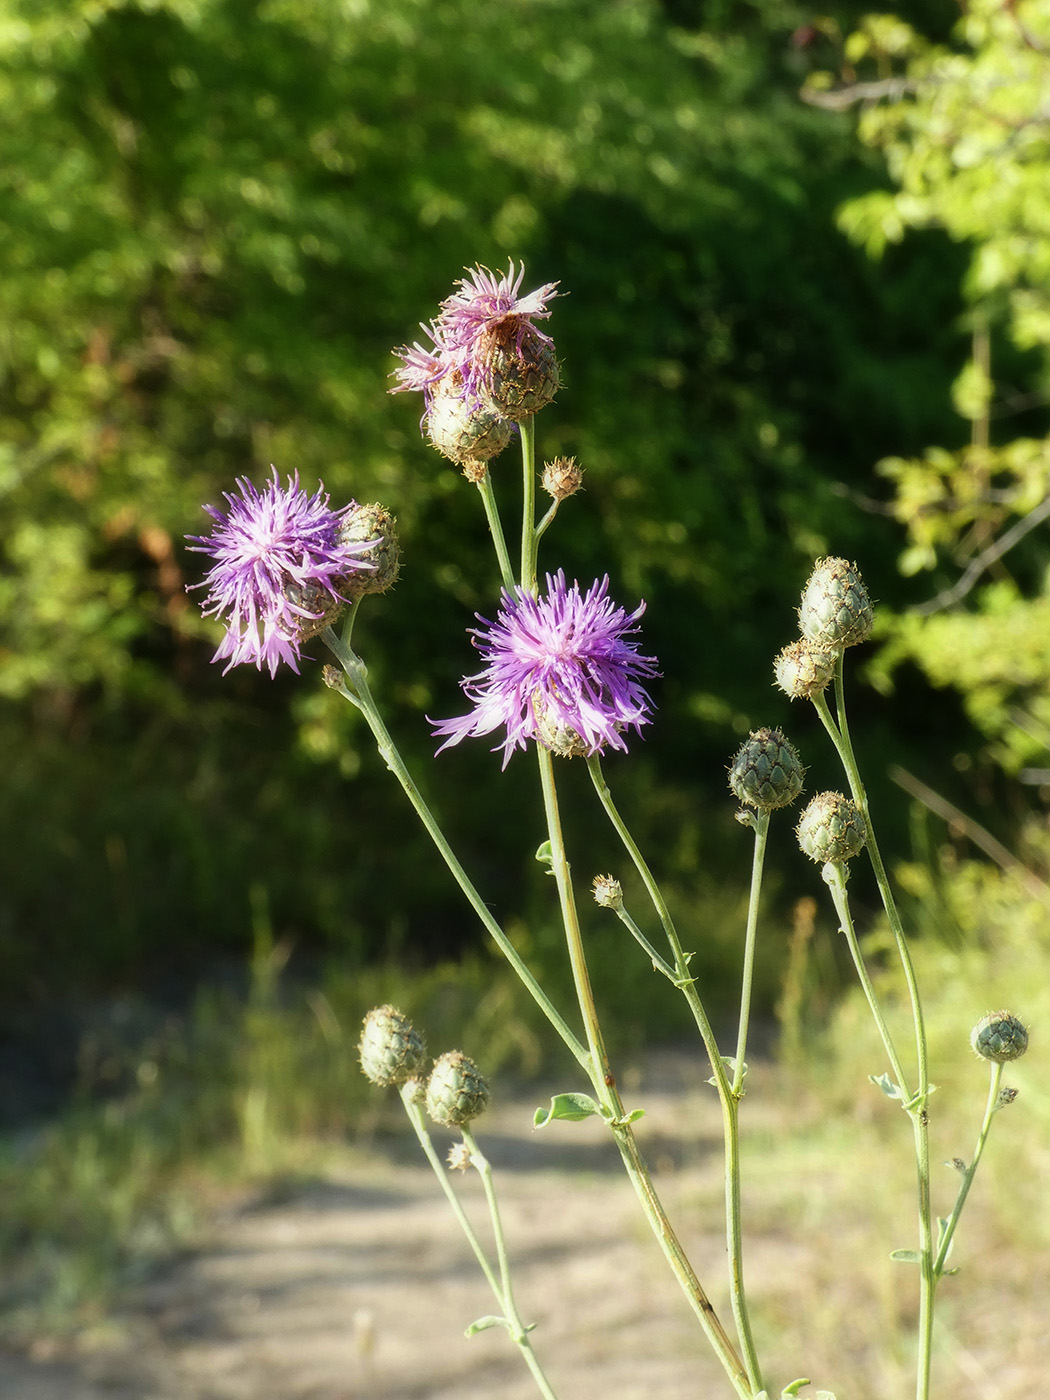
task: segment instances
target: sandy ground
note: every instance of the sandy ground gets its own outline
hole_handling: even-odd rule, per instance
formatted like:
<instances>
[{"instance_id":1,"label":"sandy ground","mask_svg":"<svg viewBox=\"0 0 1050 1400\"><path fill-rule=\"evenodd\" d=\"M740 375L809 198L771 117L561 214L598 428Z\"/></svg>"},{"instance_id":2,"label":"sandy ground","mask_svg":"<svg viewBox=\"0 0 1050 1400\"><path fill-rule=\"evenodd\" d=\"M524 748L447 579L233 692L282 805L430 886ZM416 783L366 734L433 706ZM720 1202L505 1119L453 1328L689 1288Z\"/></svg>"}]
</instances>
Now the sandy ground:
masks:
<instances>
[{"instance_id":1,"label":"sandy ground","mask_svg":"<svg viewBox=\"0 0 1050 1400\"><path fill-rule=\"evenodd\" d=\"M326 1180L299 1185L282 1198L243 1204L217 1224L212 1241L143 1285L113 1329L94 1333L63 1356L0 1357L0 1396L5 1400L495 1400L534 1400L539 1393L514 1347L499 1327L465 1339L464 1328L495 1305L428 1166L420 1164L413 1140L378 1141L367 1157ZM521 1313L536 1325L535 1348L560 1400L729 1400L730 1390L653 1243L605 1130L597 1122L555 1123L536 1134L531 1127L536 1091L491 1110L477 1125L479 1143L494 1165ZM642 1084L626 1086L625 1100L647 1107L638 1136L701 1277L718 1278L725 1258L720 1212L721 1158L717 1104L700 1065L680 1055L648 1060ZM948 1312L949 1355L938 1362L951 1400L997 1400L1044 1393L1050 1353L1045 1334L1045 1291L1033 1315L1010 1335L993 1326L985 1338ZM829 1308L850 1306L851 1284L838 1285L826 1262L831 1236L778 1229L775 1198L748 1250L753 1302L773 1320L816 1287ZM831 1371L864 1367L864 1383L838 1389L839 1400L914 1394L904 1353L875 1368L864 1357L866 1325L857 1327L856 1353L822 1337L820 1306L807 1302L808 1356L830 1359ZM907 1304L877 1280L856 1294L857 1315L907 1317ZM481 1231L485 1222L480 1180L472 1170L458 1180L469 1212ZM731 1331L724 1292L712 1287L712 1298ZM800 1372L778 1374L776 1390ZM815 1182L814 1210L826 1192Z\"/></svg>"}]
</instances>

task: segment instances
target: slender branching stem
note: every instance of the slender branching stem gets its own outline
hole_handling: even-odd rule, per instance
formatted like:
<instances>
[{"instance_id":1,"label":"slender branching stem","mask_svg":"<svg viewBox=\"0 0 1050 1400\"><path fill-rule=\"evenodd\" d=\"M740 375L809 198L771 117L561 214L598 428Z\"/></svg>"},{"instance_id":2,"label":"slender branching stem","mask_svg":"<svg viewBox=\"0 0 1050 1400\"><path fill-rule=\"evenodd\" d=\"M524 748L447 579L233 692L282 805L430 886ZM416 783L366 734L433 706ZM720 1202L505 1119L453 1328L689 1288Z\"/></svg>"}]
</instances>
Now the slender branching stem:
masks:
<instances>
[{"instance_id":1,"label":"slender branching stem","mask_svg":"<svg viewBox=\"0 0 1050 1400\"><path fill-rule=\"evenodd\" d=\"M486 517L498 564L504 589L512 596L516 590L514 574L491 479L491 473L487 468L483 477L477 484L484 506Z\"/></svg>"},{"instance_id":2,"label":"slender branching stem","mask_svg":"<svg viewBox=\"0 0 1050 1400\"><path fill-rule=\"evenodd\" d=\"M752 1397L762 1388L744 1366L688 1260L655 1189L650 1173L642 1156L609 1065L592 992L560 820L551 752L538 745L537 750L547 818L551 857L551 869L557 883L571 967L594 1064L592 1086L608 1120L630 1180L666 1258L739 1397ZM688 977L683 957L681 967Z\"/></svg>"},{"instance_id":3,"label":"slender branching stem","mask_svg":"<svg viewBox=\"0 0 1050 1400\"><path fill-rule=\"evenodd\" d=\"M655 970L659 971L671 981L677 985L679 978L678 973L674 967L669 964L653 946L627 910L621 905L615 911L616 915L650 959Z\"/></svg>"},{"instance_id":4,"label":"slender branching stem","mask_svg":"<svg viewBox=\"0 0 1050 1400\"><path fill-rule=\"evenodd\" d=\"M902 1102L907 1103L912 1097L903 1065L896 1049L867 967L856 935L849 903L845 869L841 863L827 863L823 869L823 876L829 888L840 923L840 928L846 939L858 978L881 1039L896 1081L902 1093Z\"/></svg>"},{"instance_id":5,"label":"slender branching stem","mask_svg":"<svg viewBox=\"0 0 1050 1400\"><path fill-rule=\"evenodd\" d=\"M868 803L850 737L846 713L842 653L838 657L835 674L837 725L822 694L814 697L814 705L837 750L847 776L853 798L867 825L867 850L896 946L909 995L916 1044L916 1088L914 1097L905 1105L912 1120L916 1155L920 1256L920 1295L916 1400L929 1400L932 1359L934 1285L933 1218L931 1209L928 1116L927 1102L930 1092L927 1039L923 1012L917 980L897 906L875 836Z\"/></svg>"},{"instance_id":6,"label":"slender branching stem","mask_svg":"<svg viewBox=\"0 0 1050 1400\"><path fill-rule=\"evenodd\" d=\"M759 809L755 821L755 840L742 972L742 980L736 1052L731 1089L736 1100L741 1097L744 1076L753 984L753 977L764 858L769 830L770 812L766 809Z\"/></svg>"},{"instance_id":7,"label":"slender branching stem","mask_svg":"<svg viewBox=\"0 0 1050 1400\"><path fill-rule=\"evenodd\" d=\"M945 1265L956 1229L987 1141L992 1119L998 1107L998 1099L1003 1069L1003 1064L990 1063L990 1086L984 1116L971 1162L962 1173L962 1180L954 1206L941 1235L933 1268L936 1282L945 1273Z\"/></svg>"},{"instance_id":8,"label":"slender branching stem","mask_svg":"<svg viewBox=\"0 0 1050 1400\"><path fill-rule=\"evenodd\" d=\"M539 534L535 527L536 491L535 448L535 427L534 418L530 416L519 423L522 456L523 490L521 547L521 585L527 592L535 592L536 586L538 544Z\"/></svg>"},{"instance_id":9,"label":"slender branching stem","mask_svg":"<svg viewBox=\"0 0 1050 1400\"><path fill-rule=\"evenodd\" d=\"M487 906L455 854L412 778L392 739L372 696L367 680L366 668L360 658L328 628L320 635L339 661L344 673L334 688L361 711L372 732L381 756L401 786L442 858L482 923L563 1042L580 1064L589 1069L591 1056L551 1001Z\"/></svg>"},{"instance_id":10,"label":"slender branching stem","mask_svg":"<svg viewBox=\"0 0 1050 1400\"><path fill-rule=\"evenodd\" d=\"M761 1370L747 1306L744 1282L739 1127L739 1094L730 1083L714 1031L689 968L690 955L685 953L665 899L642 853L617 808L597 757L588 758L588 769L593 785L607 816L629 855L644 885L663 928L673 955L675 983L683 992L706 1049L712 1069L712 1081L718 1093L722 1111L725 1148L725 1202L727 1246L730 1272L731 1300L736 1328L750 1384L755 1394L762 1390Z\"/></svg>"},{"instance_id":11,"label":"slender branching stem","mask_svg":"<svg viewBox=\"0 0 1050 1400\"><path fill-rule=\"evenodd\" d=\"M512 1293L508 1260L490 1168L467 1129L462 1129L463 1139L471 1155L471 1161L482 1175L496 1249L499 1273L495 1272L451 1182L448 1170L440 1160L426 1125L419 1101L419 1086L411 1081L400 1089L402 1102L411 1125L500 1308L500 1320L528 1366L544 1400L558 1400L532 1348L529 1328L523 1324Z\"/></svg>"}]
</instances>

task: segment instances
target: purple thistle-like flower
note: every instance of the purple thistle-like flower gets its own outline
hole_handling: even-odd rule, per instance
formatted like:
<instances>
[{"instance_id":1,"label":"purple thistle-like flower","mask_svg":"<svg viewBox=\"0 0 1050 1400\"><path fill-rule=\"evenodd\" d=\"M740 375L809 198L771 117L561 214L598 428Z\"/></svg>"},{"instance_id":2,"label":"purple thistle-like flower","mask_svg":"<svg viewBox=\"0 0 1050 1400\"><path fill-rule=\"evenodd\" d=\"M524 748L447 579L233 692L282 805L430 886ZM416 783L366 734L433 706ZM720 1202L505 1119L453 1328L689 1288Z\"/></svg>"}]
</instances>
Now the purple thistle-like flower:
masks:
<instances>
[{"instance_id":1,"label":"purple thistle-like flower","mask_svg":"<svg viewBox=\"0 0 1050 1400\"><path fill-rule=\"evenodd\" d=\"M375 567L359 558L375 541L341 539L340 524L354 503L333 511L321 484L312 498L301 488L297 472L283 489L275 467L271 479L261 493L246 477L236 481L241 496L224 493L229 509L206 505L204 509L216 523L211 536L190 537L192 550L210 555L216 560L203 581L188 587L210 589L202 605L202 614L223 619L227 631L212 660L228 659L224 674L234 665L252 663L260 670L267 665L272 677L283 660L297 672L301 641L343 604L338 587L351 573Z\"/></svg>"},{"instance_id":2,"label":"purple thistle-like flower","mask_svg":"<svg viewBox=\"0 0 1050 1400\"><path fill-rule=\"evenodd\" d=\"M422 391L429 406L434 387L453 367L453 358L442 351L434 327L423 327L435 342L435 350L428 350L417 342L394 351L395 356L404 363L392 372L396 382L388 392Z\"/></svg>"},{"instance_id":3,"label":"purple thistle-like flower","mask_svg":"<svg viewBox=\"0 0 1050 1400\"><path fill-rule=\"evenodd\" d=\"M593 756L608 747L627 749L621 731L632 726L638 733L649 716L651 701L638 679L658 675L653 657L640 656L633 642L625 640L645 610L644 602L630 615L607 598L608 577L596 582L583 595L577 582L568 588L562 571L546 578L547 593L541 597L504 595L495 624L478 615L485 628L473 629L474 643L486 661L485 670L461 683L474 708L471 714L439 722L432 733L447 737L439 752L471 736L481 736L505 727L506 737L501 744L504 768L515 748L525 748L530 738L547 744L551 733L567 731L580 742L577 751Z\"/></svg>"},{"instance_id":4,"label":"purple thistle-like flower","mask_svg":"<svg viewBox=\"0 0 1050 1400\"><path fill-rule=\"evenodd\" d=\"M442 343L447 347L473 354L482 340L497 333L503 328L513 331L517 351L521 352L523 339L529 334L545 344L552 344L551 338L535 324L537 319L547 319L551 313L546 303L557 294L558 282L547 284L521 297L519 293L524 274L523 263L516 270L512 259L506 274L498 278L488 269L480 265L466 270L468 275L456 282L458 290L442 302L438 323Z\"/></svg>"},{"instance_id":5,"label":"purple thistle-like flower","mask_svg":"<svg viewBox=\"0 0 1050 1400\"><path fill-rule=\"evenodd\" d=\"M520 292L525 267L510 260L507 273L499 276L479 265L467 270L467 276L456 281L457 290L442 302L437 319L421 327L434 343L431 350L417 343L393 351L403 364L392 372L396 382L389 392L422 391L429 410L436 384L453 375L458 395L472 406L482 403L492 387L494 355L512 348L517 360L534 359L547 347L553 347L553 340L535 323L551 316L547 303L557 294L557 283L546 284L521 297Z\"/></svg>"}]
</instances>

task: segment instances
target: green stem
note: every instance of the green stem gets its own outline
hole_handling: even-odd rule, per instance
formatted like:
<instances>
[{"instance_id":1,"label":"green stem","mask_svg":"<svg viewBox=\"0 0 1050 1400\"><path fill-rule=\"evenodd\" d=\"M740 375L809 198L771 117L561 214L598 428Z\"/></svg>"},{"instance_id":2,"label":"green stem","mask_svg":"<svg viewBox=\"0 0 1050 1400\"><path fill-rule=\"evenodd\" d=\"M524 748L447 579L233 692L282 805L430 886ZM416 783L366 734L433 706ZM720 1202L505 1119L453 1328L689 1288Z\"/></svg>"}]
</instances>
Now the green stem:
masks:
<instances>
[{"instance_id":1,"label":"green stem","mask_svg":"<svg viewBox=\"0 0 1050 1400\"><path fill-rule=\"evenodd\" d=\"M676 985L683 992L706 1049L713 1073L712 1080L718 1093L722 1111L725 1148L725 1200L727 1247L730 1268L731 1300L735 1323L752 1393L762 1391L761 1369L751 1328L744 1284L739 1127L739 1097L730 1083L714 1032L688 966L690 955L685 954L663 894L639 848L616 807L601 768L600 760L596 756L588 759L588 770L602 806L628 853L645 887L663 928L673 955Z\"/></svg>"},{"instance_id":2,"label":"green stem","mask_svg":"<svg viewBox=\"0 0 1050 1400\"><path fill-rule=\"evenodd\" d=\"M580 1064L589 1070L590 1058L586 1049L553 1004L488 908L463 868L418 789L392 740L368 687L366 668L358 656L328 628L320 636L339 661L345 675L345 679L329 668L337 682L333 687L362 712L373 734L380 754L402 787L434 844L480 920L561 1039Z\"/></svg>"},{"instance_id":3,"label":"green stem","mask_svg":"<svg viewBox=\"0 0 1050 1400\"><path fill-rule=\"evenodd\" d=\"M824 867L823 875L831 893L842 932L846 938L857 975L898 1085L903 1095L903 1102L907 1103L911 1097L902 1063L897 1052L863 957L856 934L849 905L845 871L840 863L829 863Z\"/></svg>"},{"instance_id":4,"label":"green stem","mask_svg":"<svg viewBox=\"0 0 1050 1400\"><path fill-rule=\"evenodd\" d=\"M592 1087L606 1114L630 1179L649 1222L669 1264L739 1397L748 1400L761 1388L749 1376L687 1258L654 1187L649 1170L641 1154L609 1066L590 982L559 814L551 751L537 744L537 750L551 852L551 868L557 884L572 971L594 1064Z\"/></svg>"},{"instance_id":5,"label":"green stem","mask_svg":"<svg viewBox=\"0 0 1050 1400\"><path fill-rule=\"evenodd\" d=\"M652 945L626 909L621 905L615 911L617 916L649 957L655 970L659 971L671 981L677 985L679 980L678 973L659 953Z\"/></svg>"},{"instance_id":6,"label":"green stem","mask_svg":"<svg viewBox=\"0 0 1050 1400\"><path fill-rule=\"evenodd\" d=\"M534 593L536 589L538 534L535 528L536 488L535 455L535 419L530 416L519 423L522 455L523 487L521 551L521 585L526 591Z\"/></svg>"},{"instance_id":7,"label":"green stem","mask_svg":"<svg viewBox=\"0 0 1050 1400\"><path fill-rule=\"evenodd\" d=\"M944 1268L955 1232L988 1138L992 1118L996 1112L1003 1069L1003 1065L991 1063L990 1086L984 1117L971 1163L965 1170L955 1204L940 1240L933 1268L936 1281L944 1274Z\"/></svg>"},{"instance_id":8,"label":"green stem","mask_svg":"<svg viewBox=\"0 0 1050 1400\"><path fill-rule=\"evenodd\" d=\"M908 1105L915 1139L919 1216L920 1282L916 1400L929 1400L932 1360L934 1289L933 1223L930 1196L929 1134L927 1102L930 1092L927 1037L918 984L899 913L874 832L866 793L859 771L849 733L844 696L843 656L840 652L835 671L837 726L822 694L814 697L813 703L834 744L847 775L853 799L865 819L868 836L866 847L897 949L909 995L915 1036L917 1086L913 1101Z\"/></svg>"},{"instance_id":9,"label":"green stem","mask_svg":"<svg viewBox=\"0 0 1050 1400\"><path fill-rule=\"evenodd\" d=\"M462 1129L463 1139L483 1180L500 1270L497 1277L451 1183L448 1172L436 1152L418 1101L418 1085L410 1081L401 1087L400 1094L407 1116L501 1310L502 1320L511 1339L517 1345L545 1400L558 1400L532 1348L528 1327L523 1324L511 1290L509 1266L490 1169L466 1128Z\"/></svg>"},{"instance_id":10,"label":"green stem","mask_svg":"<svg viewBox=\"0 0 1050 1400\"><path fill-rule=\"evenodd\" d=\"M477 484L484 506L486 517L496 554L504 589L512 596L516 591L516 584L492 484L490 471L486 469L484 476Z\"/></svg>"},{"instance_id":11,"label":"green stem","mask_svg":"<svg viewBox=\"0 0 1050 1400\"><path fill-rule=\"evenodd\" d=\"M759 809L755 823L755 841L742 973L742 984L737 1044L732 1085L733 1097L740 1100L745 1070L746 1052L752 996L753 978L762 879L770 816L769 809Z\"/></svg>"}]
</instances>

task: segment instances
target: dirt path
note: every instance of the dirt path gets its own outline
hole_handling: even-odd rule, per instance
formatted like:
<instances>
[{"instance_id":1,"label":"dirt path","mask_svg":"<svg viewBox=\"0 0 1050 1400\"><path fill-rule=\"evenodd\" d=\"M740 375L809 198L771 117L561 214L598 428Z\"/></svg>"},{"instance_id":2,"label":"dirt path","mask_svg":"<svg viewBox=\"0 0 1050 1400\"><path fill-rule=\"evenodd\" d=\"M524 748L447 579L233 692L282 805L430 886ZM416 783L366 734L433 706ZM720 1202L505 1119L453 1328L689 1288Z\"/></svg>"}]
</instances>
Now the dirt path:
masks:
<instances>
[{"instance_id":1,"label":"dirt path","mask_svg":"<svg viewBox=\"0 0 1050 1400\"><path fill-rule=\"evenodd\" d=\"M1 1400L534 1400L539 1392L501 1328L464 1338L466 1324L494 1309L488 1290L428 1167L418 1164L413 1141L385 1146L336 1178L301 1187L281 1202L255 1203L222 1221L211 1244L143 1287L119 1329L63 1360L0 1358ZM554 1124L535 1134L530 1121L539 1094L493 1108L478 1124L478 1139L495 1169L521 1313L536 1324L535 1349L562 1400L720 1400L731 1395L648 1233L607 1134L599 1123ZM723 1261L720 1131L717 1106L699 1063L666 1056L648 1060L643 1086L627 1086L626 1100L647 1106L638 1130L660 1190L701 1273L719 1277ZM754 1301L771 1316L815 1284L839 1304L821 1233L776 1230L776 1201L749 1252ZM967 1348L950 1392L958 1400L993 1400L1027 1393L1028 1375L1046 1373L1045 1337L1042 1356L1008 1380ZM908 1394L894 1373L869 1373L867 1386L840 1391L840 1400L863 1393ZM477 1173L467 1172L461 1186L474 1221L484 1224ZM857 1307L872 1310L872 1299L859 1294ZM724 1296L715 1303L730 1325Z\"/></svg>"}]
</instances>

